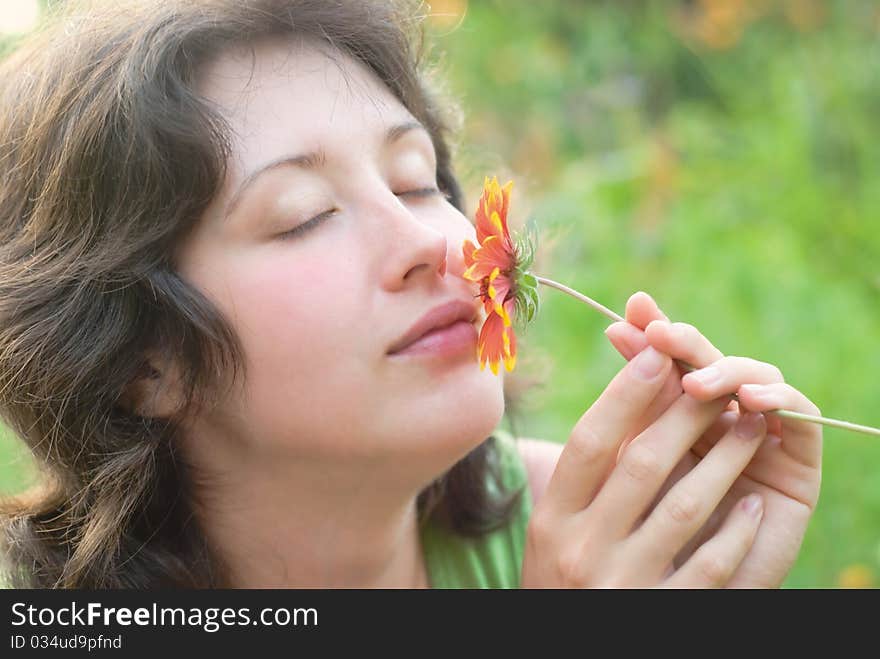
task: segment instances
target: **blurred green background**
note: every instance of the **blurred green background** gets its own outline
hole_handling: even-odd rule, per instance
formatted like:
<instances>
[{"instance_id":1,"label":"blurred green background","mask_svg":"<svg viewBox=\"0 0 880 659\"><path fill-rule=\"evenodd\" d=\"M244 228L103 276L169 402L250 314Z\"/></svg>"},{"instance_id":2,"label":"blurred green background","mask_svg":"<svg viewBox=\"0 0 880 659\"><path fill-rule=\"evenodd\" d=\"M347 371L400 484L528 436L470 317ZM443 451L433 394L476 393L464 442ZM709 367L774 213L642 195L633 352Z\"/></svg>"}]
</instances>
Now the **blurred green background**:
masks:
<instances>
[{"instance_id":1,"label":"blurred green background","mask_svg":"<svg viewBox=\"0 0 880 659\"><path fill-rule=\"evenodd\" d=\"M510 221L516 227L532 217L540 229L541 247L534 271L572 286L622 314L627 298L638 289L649 292L671 318L696 325L723 353L747 356L779 366L788 381L815 402L826 416L880 428L877 376L880 363L880 237L877 230L880 195L880 4L872 1L754 0L539 2L519 0L433 0L429 22L434 60L464 112L457 159L470 204L476 202L484 175L515 180ZM826 427L822 492L800 556L785 587L877 587L880 583L880 438ZM523 337L517 379L539 379L514 405L517 433L561 441L625 362L602 334L610 320L559 292L544 289L542 311ZM0 491L16 492L31 478L27 458L10 436L0 438ZM25 0L3 0L1 14Z\"/></svg>"}]
</instances>

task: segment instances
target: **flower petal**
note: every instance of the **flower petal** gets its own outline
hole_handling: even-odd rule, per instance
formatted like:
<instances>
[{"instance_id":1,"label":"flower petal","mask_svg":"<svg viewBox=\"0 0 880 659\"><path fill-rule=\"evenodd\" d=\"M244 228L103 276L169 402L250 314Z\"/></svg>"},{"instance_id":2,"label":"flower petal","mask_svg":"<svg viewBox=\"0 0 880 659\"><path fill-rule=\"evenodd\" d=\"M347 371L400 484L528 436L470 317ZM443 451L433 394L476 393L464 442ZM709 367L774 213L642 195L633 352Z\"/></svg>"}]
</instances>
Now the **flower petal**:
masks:
<instances>
[{"instance_id":1,"label":"flower petal","mask_svg":"<svg viewBox=\"0 0 880 659\"><path fill-rule=\"evenodd\" d=\"M490 181L488 177L484 183L483 193L479 202L476 214L476 225L478 242L482 243L488 236L497 235L506 242L510 242L506 218L508 200L512 182L507 185L503 191L495 176Z\"/></svg>"},{"instance_id":2,"label":"flower petal","mask_svg":"<svg viewBox=\"0 0 880 659\"><path fill-rule=\"evenodd\" d=\"M490 366L492 372L497 375L498 365L505 356L505 343L504 336L505 328L501 317L495 314L489 314L482 326L478 341L478 353L481 371L485 368L487 362Z\"/></svg>"},{"instance_id":3,"label":"flower petal","mask_svg":"<svg viewBox=\"0 0 880 659\"><path fill-rule=\"evenodd\" d=\"M503 271L509 271L514 269L516 264L515 256L498 236L489 236L476 251L472 255L475 261L491 264L492 268L497 267Z\"/></svg>"},{"instance_id":4,"label":"flower petal","mask_svg":"<svg viewBox=\"0 0 880 659\"><path fill-rule=\"evenodd\" d=\"M504 330L504 334L502 338L504 346L504 360L506 371L512 371L515 366L516 360L516 336L512 326L506 326ZM509 316L513 317L515 306L515 298L505 301L504 307Z\"/></svg>"},{"instance_id":5,"label":"flower petal","mask_svg":"<svg viewBox=\"0 0 880 659\"><path fill-rule=\"evenodd\" d=\"M516 339L514 329L510 326L507 330L509 339L508 354L504 359L505 367L508 372L512 371L514 369L516 362Z\"/></svg>"},{"instance_id":6,"label":"flower petal","mask_svg":"<svg viewBox=\"0 0 880 659\"><path fill-rule=\"evenodd\" d=\"M508 234L507 217L509 206L510 197L513 185L513 181L509 181L501 190L502 196L503 197L501 210L499 212L502 221L505 234Z\"/></svg>"},{"instance_id":7,"label":"flower petal","mask_svg":"<svg viewBox=\"0 0 880 659\"><path fill-rule=\"evenodd\" d=\"M501 316L495 313L490 313L482 326L478 341L478 357L482 371L488 363L493 373L497 375L499 365L503 360L506 371L512 371L516 363L516 337L513 327L505 324ZM505 313L512 315L514 307L514 300L510 299L504 305Z\"/></svg>"},{"instance_id":8,"label":"flower petal","mask_svg":"<svg viewBox=\"0 0 880 659\"><path fill-rule=\"evenodd\" d=\"M503 319L505 327L511 326L511 316L507 309L510 305L507 304L507 298L513 283L510 277L500 274L497 268L490 274L487 289L487 294L491 301L491 305L485 302L486 310L496 312Z\"/></svg>"},{"instance_id":9,"label":"flower petal","mask_svg":"<svg viewBox=\"0 0 880 659\"><path fill-rule=\"evenodd\" d=\"M477 250L477 246L473 244L470 240L465 240L462 248L464 260L466 268L469 268L474 262L473 254Z\"/></svg>"},{"instance_id":10,"label":"flower petal","mask_svg":"<svg viewBox=\"0 0 880 659\"><path fill-rule=\"evenodd\" d=\"M464 278L474 282L482 282L483 279L487 278L494 268L494 264L484 261L475 261L470 267L466 269L462 276Z\"/></svg>"}]
</instances>

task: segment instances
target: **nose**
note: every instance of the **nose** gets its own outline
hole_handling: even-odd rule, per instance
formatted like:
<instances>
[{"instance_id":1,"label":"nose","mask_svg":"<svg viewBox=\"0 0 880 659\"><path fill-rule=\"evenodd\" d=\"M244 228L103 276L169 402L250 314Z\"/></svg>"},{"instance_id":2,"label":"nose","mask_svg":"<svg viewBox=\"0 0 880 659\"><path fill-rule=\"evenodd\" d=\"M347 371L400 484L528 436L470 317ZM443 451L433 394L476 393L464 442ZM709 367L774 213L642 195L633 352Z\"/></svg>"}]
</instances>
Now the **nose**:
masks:
<instances>
[{"instance_id":1,"label":"nose","mask_svg":"<svg viewBox=\"0 0 880 659\"><path fill-rule=\"evenodd\" d=\"M385 204L381 212L383 232L386 237L382 266L382 286L390 291L397 290L420 278L429 281L444 277L447 270L448 239L445 233L434 223L426 221L395 196L391 195L391 200Z\"/></svg>"}]
</instances>

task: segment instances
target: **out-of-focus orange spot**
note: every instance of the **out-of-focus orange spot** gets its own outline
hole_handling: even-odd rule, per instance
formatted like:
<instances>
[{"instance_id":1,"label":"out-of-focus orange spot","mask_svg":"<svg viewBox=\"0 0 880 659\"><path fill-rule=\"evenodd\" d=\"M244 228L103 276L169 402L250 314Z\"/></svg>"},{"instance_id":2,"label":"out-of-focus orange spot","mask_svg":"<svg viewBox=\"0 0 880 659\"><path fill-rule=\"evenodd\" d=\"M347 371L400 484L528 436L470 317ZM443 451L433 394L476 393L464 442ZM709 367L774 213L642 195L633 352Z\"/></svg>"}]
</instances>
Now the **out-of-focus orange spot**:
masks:
<instances>
[{"instance_id":1,"label":"out-of-focus orange spot","mask_svg":"<svg viewBox=\"0 0 880 659\"><path fill-rule=\"evenodd\" d=\"M700 26L698 33L701 40L711 48L720 50L729 48L736 45L740 40L742 33L742 27L737 24L707 22Z\"/></svg>"},{"instance_id":2,"label":"out-of-focus orange spot","mask_svg":"<svg viewBox=\"0 0 880 659\"><path fill-rule=\"evenodd\" d=\"M801 32L810 32L821 26L825 21L827 12L823 3L818 0L787 0L784 4L784 13L789 23Z\"/></svg>"},{"instance_id":3,"label":"out-of-focus orange spot","mask_svg":"<svg viewBox=\"0 0 880 659\"><path fill-rule=\"evenodd\" d=\"M468 0L431 0L428 4L429 8L428 19L432 25L441 28L453 28L458 26L463 20L468 8Z\"/></svg>"},{"instance_id":4,"label":"out-of-focus orange spot","mask_svg":"<svg viewBox=\"0 0 880 659\"><path fill-rule=\"evenodd\" d=\"M843 569L838 576L838 584L840 588L859 589L872 588L874 585L874 574L870 567L863 564L853 564Z\"/></svg>"},{"instance_id":5,"label":"out-of-focus orange spot","mask_svg":"<svg viewBox=\"0 0 880 659\"><path fill-rule=\"evenodd\" d=\"M680 13L675 20L686 35L713 49L726 49L735 46L741 38L748 24L765 11L764 3L753 0L700 0L696 4Z\"/></svg>"},{"instance_id":6,"label":"out-of-focus orange spot","mask_svg":"<svg viewBox=\"0 0 880 659\"><path fill-rule=\"evenodd\" d=\"M701 0L700 4L702 16L698 20L697 33L708 46L719 49L728 48L734 45L739 41L748 18L748 4L743 0Z\"/></svg>"}]
</instances>

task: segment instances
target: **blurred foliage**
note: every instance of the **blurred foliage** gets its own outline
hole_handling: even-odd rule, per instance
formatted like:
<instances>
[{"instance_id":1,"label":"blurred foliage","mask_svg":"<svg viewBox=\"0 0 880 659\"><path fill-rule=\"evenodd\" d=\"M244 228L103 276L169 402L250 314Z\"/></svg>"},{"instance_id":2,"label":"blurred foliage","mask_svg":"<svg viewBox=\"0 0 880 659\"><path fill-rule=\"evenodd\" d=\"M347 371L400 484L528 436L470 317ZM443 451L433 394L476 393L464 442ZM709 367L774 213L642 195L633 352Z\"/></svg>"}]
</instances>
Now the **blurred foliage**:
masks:
<instances>
[{"instance_id":1,"label":"blurred foliage","mask_svg":"<svg viewBox=\"0 0 880 659\"><path fill-rule=\"evenodd\" d=\"M515 179L510 222L519 227L532 217L541 229L541 247L533 270L574 287L622 314L627 298L638 289L651 293L671 319L692 323L726 354L744 355L780 366L788 381L815 402L826 416L880 427L875 374L880 370L880 258L877 212L880 200L880 68L880 6L870 0L716 0L652 2L644 0L539 3L521 0L433 0L429 24L436 61L465 112L457 159L469 200L476 201L485 174ZM542 290L542 312L523 338L517 378L543 380L524 395L509 418L518 433L564 442L572 426L625 363L602 333L609 319L556 291ZM875 587L880 562L880 440L826 427L822 494L799 559L785 584L789 587ZM16 444L0 435L0 491L17 491L32 477L26 458Z\"/></svg>"}]
</instances>

